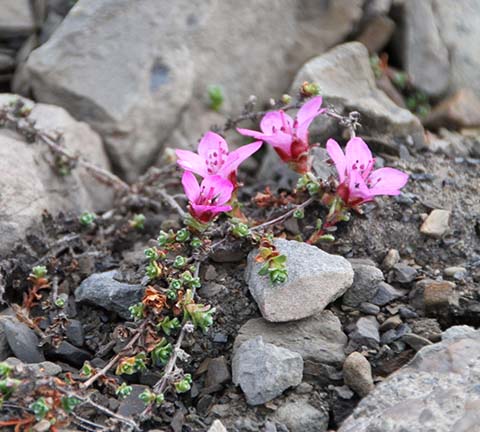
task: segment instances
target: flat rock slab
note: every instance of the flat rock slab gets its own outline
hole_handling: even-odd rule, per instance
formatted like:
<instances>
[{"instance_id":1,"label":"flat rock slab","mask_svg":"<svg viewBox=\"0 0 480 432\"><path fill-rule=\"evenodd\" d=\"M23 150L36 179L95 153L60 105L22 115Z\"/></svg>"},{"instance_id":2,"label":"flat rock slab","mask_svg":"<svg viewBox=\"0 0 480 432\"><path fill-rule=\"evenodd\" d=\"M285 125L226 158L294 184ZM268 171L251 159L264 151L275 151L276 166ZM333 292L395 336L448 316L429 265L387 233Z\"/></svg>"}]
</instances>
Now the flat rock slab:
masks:
<instances>
[{"instance_id":1,"label":"flat rock slab","mask_svg":"<svg viewBox=\"0 0 480 432\"><path fill-rule=\"evenodd\" d=\"M281 239L275 239L274 243L279 252L287 257L288 280L281 284L272 284L268 276L262 276L258 274L262 264L254 261L258 252L254 250L249 254L246 272L246 278L251 294L257 303L264 318L272 322L283 322L297 320L308 317L320 312L329 304L345 293L352 284L353 280L353 270L351 264L343 257L329 254L313 246L300 242Z\"/></svg>"},{"instance_id":2,"label":"flat rock slab","mask_svg":"<svg viewBox=\"0 0 480 432\"><path fill-rule=\"evenodd\" d=\"M434 431L439 432L461 432L474 431L478 429L480 404L479 391L480 365L480 332L468 327L462 326L451 328L444 333L442 342L422 348L408 365L396 372L378 386L365 398L361 401L353 413L340 427L339 432L368 432L372 431L393 432L407 431L412 432Z\"/></svg>"},{"instance_id":3,"label":"flat rock slab","mask_svg":"<svg viewBox=\"0 0 480 432\"><path fill-rule=\"evenodd\" d=\"M246 397L248 405L259 405L271 400L282 394L289 387L298 385L301 383L303 375L303 361L301 356L293 351L264 342L260 335L241 344L236 351L232 361L232 377L235 384L240 386Z\"/></svg>"},{"instance_id":4,"label":"flat rock slab","mask_svg":"<svg viewBox=\"0 0 480 432\"><path fill-rule=\"evenodd\" d=\"M271 343L277 346L286 348L300 354L304 361L304 367L305 373L316 376L323 365L341 367L345 358L344 349L347 343L347 336L343 333L340 321L332 312L327 310L309 318L303 320L286 323L271 323L262 318L251 319L241 327L234 343L234 353L244 341L260 335L266 343Z\"/></svg>"},{"instance_id":5,"label":"flat rock slab","mask_svg":"<svg viewBox=\"0 0 480 432\"><path fill-rule=\"evenodd\" d=\"M130 319L129 307L134 304L140 301L143 295L144 287L140 285L130 284L118 281L114 279L117 272L116 270L94 274L85 279L75 291L75 298L77 302L87 302L117 313L124 319Z\"/></svg>"}]
</instances>

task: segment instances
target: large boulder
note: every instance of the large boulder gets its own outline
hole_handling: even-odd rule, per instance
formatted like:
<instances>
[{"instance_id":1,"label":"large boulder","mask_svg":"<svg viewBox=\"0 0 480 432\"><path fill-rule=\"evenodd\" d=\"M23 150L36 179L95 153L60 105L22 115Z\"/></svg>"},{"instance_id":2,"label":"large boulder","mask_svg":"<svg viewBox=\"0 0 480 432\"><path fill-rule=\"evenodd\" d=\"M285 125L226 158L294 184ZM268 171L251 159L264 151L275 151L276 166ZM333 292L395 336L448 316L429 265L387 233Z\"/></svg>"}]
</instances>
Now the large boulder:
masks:
<instances>
[{"instance_id":1,"label":"large boulder","mask_svg":"<svg viewBox=\"0 0 480 432\"><path fill-rule=\"evenodd\" d=\"M405 69L414 85L428 94L433 96L437 96L443 93L448 87L450 67L448 50L444 42L442 29L438 27L435 16L433 0L425 0L421 1L413 0L407 0L404 5L405 9L405 50L404 57Z\"/></svg>"},{"instance_id":2,"label":"large boulder","mask_svg":"<svg viewBox=\"0 0 480 432\"><path fill-rule=\"evenodd\" d=\"M0 255L9 251L15 242L24 237L28 229L39 222L43 211L46 210L53 214L62 211L81 212L87 210L94 211L108 208L111 203L113 195L111 190L100 184L81 168L73 169L70 175L60 176L51 168L52 159L50 151L47 146L41 143L27 143L21 135L8 129L0 129L0 206L2 213L0 220ZM100 137L86 124L74 120L63 108L42 104L36 104L24 98L25 105L32 108L30 116L35 121L38 128L63 133L62 145L72 154L80 154L105 169L110 168ZM15 96L7 94L0 94L0 106L15 100Z\"/></svg>"},{"instance_id":3,"label":"large boulder","mask_svg":"<svg viewBox=\"0 0 480 432\"><path fill-rule=\"evenodd\" d=\"M283 322L302 319L319 313L329 304L341 296L352 285L354 272L351 265L344 257L329 254L316 247L302 242L279 239L275 239L274 244L280 254L285 255L287 259L286 266L288 274L287 282L276 284L272 283L268 275L260 275L259 271L263 264L257 262L255 258L259 251L254 250L249 254L246 272L246 278L251 294L257 303L264 318L272 322Z\"/></svg>"},{"instance_id":4,"label":"large boulder","mask_svg":"<svg viewBox=\"0 0 480 432\"><path fill-rule=\"evenodd\" d=\"M366 47L358 42L351 42L336 47L328 52L309 61L298 71L290 90L293 94L304 81L316 82L320 87L320 93L324 98L326 105L331 104L341 113L347 114L351 111L357 111L361 114L360 122L362 127L358 130L358 134L364 138L384 142L386 146L396 148L401 144L414 145L421 148L424 144L424 137L423 128L418 118L406 109L401 108L391 101L385 93L377 88ZM311 127L311 135L319 139L323 142L330 137L336 135L341 135L341 127L336 120L321 115Z\"/></svg>"},{"instance_id":5,"label":"large boulder","mask_svg":"<svg viewBox=\"0 0 480 432\"><path fill-rule=\"evenodd\" d=\"M66 107L77 118L88 122L104 137L109 153L118 169L131 178L140 173L157 158L165 142L172 146L193 146L199 137L212 123L222 121L216 113L206 111L206 87L211 84L222 85L225 97L223 109L227 112L239 112L251 93L264 100L285 91L295 70L307 59L324 51L345 38L362 15L362 0L339 0L335 2L273 1L250 0L240 1L145 0L141 2L126 0L79 0L50 40L31 54L28 63L34 93L38 100Z\"/></svg>"},{"instance_id":6,"label":"large boulder","mask_svg":"<svg viewBox=\"0 0 480 432\"><path fill-rule=\"evenodd\" d=\"M408 365L395 373L379 385L365 398L361 401L353 413L340 427L339 432L365 432L369 431L398 432L402 431L417 432L429 430L439 432L464 432L477 430L479 421L479 396L480 358L478 354L480 349L480 332L467 327L451 327L444 334L442 342L422 348Z\"/></svg>"},{"instance_id":7,"label":"large boulder","mask_svg":"<svg viewBox=\"0 0 480 432\"><path fill-rule=\"evenodd\" d=\"M414 83L420 88L430 94L435 95L447 89L452 90L463 88L470 88L480 97L480 61L478 41L480 37L480 0L426 0L422 1L408 0L405 4L405 23L402 52L404 64Z\"/></svg>"}]
</instances>

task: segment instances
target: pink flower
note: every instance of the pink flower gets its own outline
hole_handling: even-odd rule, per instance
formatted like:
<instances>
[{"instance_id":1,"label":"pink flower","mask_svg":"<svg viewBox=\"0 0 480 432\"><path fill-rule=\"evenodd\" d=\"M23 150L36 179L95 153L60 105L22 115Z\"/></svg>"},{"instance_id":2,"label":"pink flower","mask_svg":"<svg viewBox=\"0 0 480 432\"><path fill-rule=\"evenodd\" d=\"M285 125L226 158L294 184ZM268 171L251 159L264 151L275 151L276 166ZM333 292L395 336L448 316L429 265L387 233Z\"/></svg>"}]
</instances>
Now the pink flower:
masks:
<instances>
[{"instance_id":1,"label":"pink flower","mask_svg":"<svg viewBox=\"0 0 480 432\"><path fill-rule=\"evenodd\" d=\"M382 195L396 195L400 194L400 190L407 182L409 176L405 173L393 168L382 168L374 170L375 161L368 146L361 138L356 137L349 140L345 149L345 155L337 142L333 139L329 139L326 145L327 152L334 163L339 177L340 184L336 191L346 204L353 207L365 202L373 200L375 196Z\"/></svg>"},{"instance_id":2,"label":"pink flower","mask_svg":"<svg viewBox=\"0 0 480 432\"><path fill-rule=\"evenodd\" d=\"M261 146L263 142L259 141L243 146L232 152L229 152L227 142L219 135L213 132L207 132L202 138L198 146L198 154L187 150L175 150L178 158L177 163L184 169L195 173L203 177L213 175L217 175L229 179L236 185L236 172L240 164L258 150Z\"/></svg>"},{"instance_id":3,"label":"pink flower","mask_svg":"<svg viewBox=\"0 0 480 432\"><path fill-rule=\"evenodd\" d=\"M304 174L309 171L311 163L309 155L309 150L308 129L311 123L318 115L322 114L325 110L320 108L322 103L322 97L318 96L313 98L303 105L298 112L294 120L282 110L269 112L263 118L260 123L261 132L245 129L238 128L237 131L241 134L265 141L271 145L283 161L290 164L295 171L301 174Z\"/></svg>"},{"instance_id":4,"label":"pink flower","mask_svg":"<svg viewBox=\"0 0 480 432\"><path fill-rule=\"evenodd\" d=\"M186 195L189 200L189 212L196 220L202 223L207 223L214 219L219 213L231 211L232 207L226 204L231 198L234 187L229 180L217 175L204 177L200 185L192 172L185 171L182 177L182 183Z\"/></svg>"}]
</instances>

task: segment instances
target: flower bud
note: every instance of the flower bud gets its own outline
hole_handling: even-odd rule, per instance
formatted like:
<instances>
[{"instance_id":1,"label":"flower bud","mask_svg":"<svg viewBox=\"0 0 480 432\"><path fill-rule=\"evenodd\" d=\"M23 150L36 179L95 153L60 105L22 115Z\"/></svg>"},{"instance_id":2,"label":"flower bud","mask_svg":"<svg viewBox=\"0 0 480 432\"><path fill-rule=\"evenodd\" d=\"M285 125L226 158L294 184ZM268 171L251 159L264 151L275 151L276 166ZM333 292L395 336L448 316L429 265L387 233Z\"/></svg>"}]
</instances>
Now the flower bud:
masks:
<instances>
[{"instance_id":1,"label":"flower bud","mask_svg":"<svg viewBox=\"0 0 480 432\"><path fill-rule=\"evenodd\" d=\"M315 96L319 95L320 91L320 89L319 85L315 83L311 83L307 81L305 81L302 85L300 91L301 95L305 97Z\"/></svg>"},{"instance_id":2,"label":"flower bud","mask_svg":"<svg viewBox=\"0 0 480 432\"><path fill-rule=\"evenodd\" d=\"M283 94L281 98L282 103L286 105L290 103L292 101L292 97L288 94Z\"/></svg>"}]
</instances>

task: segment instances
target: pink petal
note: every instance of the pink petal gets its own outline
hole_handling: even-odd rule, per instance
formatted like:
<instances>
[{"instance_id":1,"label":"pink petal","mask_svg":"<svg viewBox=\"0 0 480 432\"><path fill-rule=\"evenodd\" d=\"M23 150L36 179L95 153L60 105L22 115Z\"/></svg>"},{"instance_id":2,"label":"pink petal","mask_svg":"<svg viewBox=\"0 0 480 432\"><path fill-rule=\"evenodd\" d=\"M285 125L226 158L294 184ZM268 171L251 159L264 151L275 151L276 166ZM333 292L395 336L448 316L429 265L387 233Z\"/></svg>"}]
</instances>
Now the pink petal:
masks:
<instances>
[{"instance_id":1,"label":"pink petal","mask_svg":"<svg viewBox=\"0 0 480 432\"><path fill-rule=\"evenodd\" d=\"M333 139L329 139L326 144L326 149L330 157L333 161L335 165L336 169L338 173L340 183L344 182L345 176L346 162L346 158L339 144Z\"/></svg>"},{"instance_id":2,"label":"pink petal","mask_svg":"<svg viewBox=\"0 0 480 432\"><path fill-rule=\"evenodd\" d=\"M256 131L248 129L238 128L237 127L237 132L241 134L242 135L252 137L258 140L266 141L266 138L270 137L271 135Z\"/></svg>"},{"instance_id":3,"label":"pink petal","mask_svg":"<svg viewBox=\"0 0 480 432\"><path fill-rule=\"evenodd\" d=\"M354 170L360 171L365 180L373 168L374 162L372 154L367 144L360 137L356 137L349 140L347 144L345 149L346 163L346 168L347 174Z\"/></svg>"},{"instance_id":4,"label":"pink petal","mask_svg":"<svg viewBox=\"0 0 480 432\"><path fill-rule=\"evenodd\" d=\"M208 155L209 151L216 151L214 150L225 152L223 153L228 153L228 145L224 138L218 134L210 131L205 133L201 139L198 145L198 152L200 156L204 159L206 159Z\"/></svg>"},{"instance_id":5,"label":"pink petal","mask_svg":"<svg viewBox=\"0 0 480 432\"><path fill-rule=\"evenodd\" d=\"M207 191L213 190L213 196L216 197L216 205L222 205L230 200L234 189L234 185L228 180L218 175L214 175L212 176L208 176L204 178L201 184L201 189Z\"/></svg>"},{"instance_id":6,"label":"pink petal","mask_svg":"<svg viewBox=\"0 0 480 432\"><path fill-rule=\"evenodd\" d=\"M182 183L185 193L187 197L191 203L195 202L200 196L200 187L197 180L192 172L188 171L185 171L182 177Z\"/></svg>"},{"instance_id":7,"label":"pink petal","mask_svg":"<svg viewBox=\"0 0 480 432\"><path fill-rule=\"evenodd\" d=\"M372 199L374 195L369 189L366 184L359 170L355 170L350 172L348 180L349 182L349 200L354 202L354 199L361 199L367 201Z\"/></svg>"},{"instance_id":8,"label":"pink petal","mask_svg":"<svg viewBox=\"0 0 480 432\"><path fill-rule=\"evenodd\" d=\"M400 193L400 189L408 182L409 175L397 169L387 167L385 168L381 168L372 172L368 178L368 182L370 186L370 192L374 195L397 195Z\"/></svg>"},{"instance_id":9,"label":"pink petal","mask_svg":"<svg viewBox=\"0 0 480 432\"><path fill-rule=\"evenodd\" d=\"M200 215L204 213L209 212L215 215L224 212L228 212L232 210L232 207L228 205L224 206L208 205L201 205L193 203L191 203L191 206L195 214Z\"/></svg>"},{"instance_id":10,"label":"pink petal","mask_svg":"<svg viewBox=\"0 0 480 432\"><path fill-rule=\"evenodd\" d=\"M270 135L246 129L242 129L238 128L237 131L241 134L246 136L250 136L263 141L267 143L280 150L287 155L291 155L291 147L293 139L292 135L281 132L279 132Z\"/></svg>"},{"instance_id":11,"label":"pink petal","mask_svg":"<svg viewBox=\"0 0 480 432\"><path fill-rule=\"evenodd\" d=\"M308 129L313 120L319 115L325 111L321 109L322 99L321 95L313 98L304 104L299 110L296 116L297 128L297 136L303 140L307 140Z\"/></svg>"},{"instance_id":12,"label":"pink petal","mask_svg":"<svg viewBox=\"0 0 480 432\"><path fill-rule=\"evenodd\" d=\"M260 123L260 128L263 133L270 135L278 131L282 131L286 133L291 133L293 126L293 119L287 114L280 110L281 111L275 111L269 112L265 114Z\"/></svg>"},{"instance_id":13,"label":"pink petal","mask_svg":"<svg viewBox=\"0 0 480 432\"><path fill-rule=\"evenodd\" d=\"M267 143L280 150L286 155L291 156L291 148L293 140L293 136L282 132L279 132L274 135L270 136L265 140Z\"/></svg>"},{"instance_id":14,"label":"pink petal","mask_svg":"<svg viewBox=\"0 0 480 432\"><path fill-rule=\"evenodd\" d=\"M256 142L243 146L232 152L228 155L225 163L220 170L218 174L227 177L231 173L237 170L239 165L257 151L262 145L262 141L256 141Z\"/></svg>"},{"instance_id":15,"label":"pink petal","mask_svg":"<svg viewBox=\"0 0 480 432\"><path fill-rule=\"evenodd\" d=\"M186 150L176 149L177 160L177 164L184 169L188 171L191 171L203 177L207 175L207 169L206 164L204 158L193 152Z\"/></svg>"}]
</instances>

